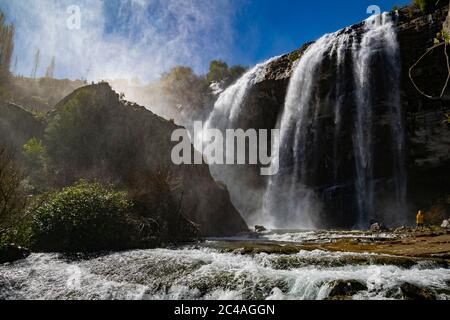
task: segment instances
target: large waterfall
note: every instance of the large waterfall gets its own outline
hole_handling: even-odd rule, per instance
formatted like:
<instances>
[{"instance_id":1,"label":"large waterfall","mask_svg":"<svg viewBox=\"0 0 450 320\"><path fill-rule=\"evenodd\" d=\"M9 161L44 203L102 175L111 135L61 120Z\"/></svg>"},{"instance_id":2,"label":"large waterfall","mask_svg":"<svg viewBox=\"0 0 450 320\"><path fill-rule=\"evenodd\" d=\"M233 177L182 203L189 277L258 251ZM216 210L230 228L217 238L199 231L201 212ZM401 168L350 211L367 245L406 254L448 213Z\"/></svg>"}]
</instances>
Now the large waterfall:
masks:
<instances>
[{"instance_id":1,"label":"large waterfall","mask_svg":"<svg viewBox=\"0 0 450 320\"><path fill-rule=\"evenodd\" d=\"M374 79L374 66L372 62L375 55L381 53L388 72L385 76L389 90L382 92L385 96L385 102L390 109L393 155L396 202L397 210L404 210L406 201L406 176L403 161L404 138L400 104L400 95L399 86L400 70L398 53L399 49L392 21L389 15L385 14L380 16L373 16L365 22L365 33L360 44L354 43L353 53L357 108L357 115L355 139L355 153L357 176L356 187L359 215L358 226L364 226L370 218L374 216L374 181L373 177L374 163L374 152L373 148L374 130L374 91L372 79Z\"/></svg>"},{"instance_id":2,"label":"large waterfall","mask_svg":"<svg viewBox=\"0 0 450 320\"><path fill-rule=\"evenodd\" d=\"M404 138L399 86L400 76L399 50L393 21L389 13L370 17L362 26L347 28L324 36L309 46L295 65L277 124L281 134L280 142L272 148L280 167L280 173L266 180L264 189L244 191L248 186L244 184L237 188L230 185L245 181L245 174L233 168L212 169L213 173L229 186L233 201L243 213L249 223L262 223L274 228L310 228L321 227L329 216L324 214L324 195L342 190L351 190L353 201L344 204L343 217L345 210L357 212L352 219L354 227L366 227L370 220L381 218L388 222L402 222L406 201L406 172L404 162ZM241 117L251 121L245 127L250 129L252 116L248 116L245 100L253 86L264 74L266 68L275 58L253 68L219 97L208 121L208 126L221 129L239 127ZM377 128L378 115L383 112L388 115L389 136L385 139L391 146L388 161L389 171L375 163L381 151L375 147L386 136L385 128ZM379 201L379 184L389 185L395 195L393 201ZM258 213L246 214L246 203L251 202L256 198L260 199ZM337 212L334 221L341 217Z\"/></svg>"},{"instance_id":3,"label":"large waterfall","mask_svg":"<svg viewBox=\"0 0 450 320\"><path fill-rule=\"evenodd\" d=\"M264 79L268 65L280 57L274 57L257 65L246 72L242 77L220 94L204 126L205 129L218 129L224 132L228 129L239 129L244 127L243 123L245 116L247 116L244 106L245 102L248 97L253 86ZM211 173L216 180L223 182L228 186L233 203L240 212L243 213L245 218L249 224L257 223L262 220L259 214L261 205L260 202L265 189L265 185L257 186L253 185L248 177L248 169L241 166L210 165L210 169ZM201 137L194 137L198 144L204 144L210 141L202 134ZM249 127L253 128L253 123L250 122Z\"/></svg>"}]
</instances>

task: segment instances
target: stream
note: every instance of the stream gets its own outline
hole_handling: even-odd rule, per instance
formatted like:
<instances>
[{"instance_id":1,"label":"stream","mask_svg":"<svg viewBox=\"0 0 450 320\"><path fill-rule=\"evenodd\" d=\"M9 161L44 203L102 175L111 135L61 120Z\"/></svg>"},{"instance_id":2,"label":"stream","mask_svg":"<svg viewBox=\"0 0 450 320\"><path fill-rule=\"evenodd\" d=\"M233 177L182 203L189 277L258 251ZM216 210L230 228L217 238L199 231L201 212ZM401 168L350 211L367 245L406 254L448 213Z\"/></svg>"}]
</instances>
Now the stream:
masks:
<instances>
[{"instance_id":1,"label":"stream","mask_svg":"<svg viewBox=\"0 0 450 320\"><path fill-rule=\"evenodd\" d=\"M243 253L238 250L223 250L223 248L236 246L236 242L251 244L260 242L276 245L314 241L330 241L334 238L346 237L371 239L368 235L350 232L276 231L258 236L222 239L209 239L201 243L163 249L139 250L116 253L106 253L88 257L68 256L57 254L35 253L24 260L9 264L0 265L0 299L151 299L212 299L279 300L283 299L308 300L335 298L340 299L404 299L400 285L405 283L434 294L435 299L450 299L450 268L428 261L417 261L411 265L382 263L372 254L341 253L321 251L302 251L292 254ZM336 290L336 286L343 283L348 284L348 291ZM389 233L377 236L389 238Z\"/></svg>"}]
</instances>

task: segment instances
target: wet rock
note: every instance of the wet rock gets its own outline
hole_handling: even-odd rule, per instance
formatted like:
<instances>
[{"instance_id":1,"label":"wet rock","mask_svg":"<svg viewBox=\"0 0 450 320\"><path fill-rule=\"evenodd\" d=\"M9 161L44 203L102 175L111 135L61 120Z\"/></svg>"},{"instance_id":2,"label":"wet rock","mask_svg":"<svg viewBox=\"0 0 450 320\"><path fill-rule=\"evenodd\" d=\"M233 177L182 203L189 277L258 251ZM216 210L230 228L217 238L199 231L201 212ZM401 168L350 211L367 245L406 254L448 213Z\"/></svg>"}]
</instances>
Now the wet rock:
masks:
<instances>
[{"instance_id":1,"label":"wet rock","mask_svg":"<svg viewBox=\"0 0 450 320\"><path fill-rule=\"evenodd\" d=\"M370 231L374 233L378 233L380 232L382 228L380 224L379 223L375 223L370 226Z\"/></svg>"},{"instance_id":2,"label":"wet rock","mask_svg":"<svg viewBox=\"0 0 450 320\"><path fill-rule=\"evenodd\" d=\"M449 10L447 18L444 24L443 28L447 34L450 34L450 12Z\"/></svg>"},{"instance_id":3,"label":"wet rock","mask_svg":"<svg viewBox=\"0 0 450 320\"><path fill-rule=\"evenodd\" d=\"M256 232L258 233L267 231L267 230L264 226L258 225L256 225L255 228L255 232Z\"/></svg>"},{"instance_id":4,"label":"wet rock","mask_svg":"<svg viewBox=\"0 0 450 320\"><path fill-rule=\"evenodd\" d=\"M407 231L405 227L403 226L401 227L400 227L394 230L394 233L398 234L399 233L405 233L403 232Z\"/></svg>"},{"instance_id":5,"label":"wet rock","mask_svg":"<svg viewBox=\"0 0 450 320\"><path fill-rule=\"evenodd\" d=\"M339 297L347 297L352 296L361 291L366 290L367 290L367 286L359 281L355 280L337 280L330 283L330 287L332 288L328 296L329 299L331 299Z\"/></svg>"},{"instance_id":6,"label":"wet rock","mask_svg":"<svg viewBox=\"0 0 450 320\"><path fill-rule=\"evenodd\" d=\"M19 260L24 259L30 255L30 251L28 249L24 248L21 247L14 244L7 244L7 245L0 247L0 263L4 263L13 262Z\"/></svg>"},{"instance_id":7,"label":"wet rock","mask_svg":"<svg viewBox=\"0 0 450 320\"><path fill-rule=\"evenodd\" d=\"M404 299L413 300L436 300L436 295L431 290L414 285L410 283L403 283L400 287L401 292Z\"/></svg>"}]
</instances>

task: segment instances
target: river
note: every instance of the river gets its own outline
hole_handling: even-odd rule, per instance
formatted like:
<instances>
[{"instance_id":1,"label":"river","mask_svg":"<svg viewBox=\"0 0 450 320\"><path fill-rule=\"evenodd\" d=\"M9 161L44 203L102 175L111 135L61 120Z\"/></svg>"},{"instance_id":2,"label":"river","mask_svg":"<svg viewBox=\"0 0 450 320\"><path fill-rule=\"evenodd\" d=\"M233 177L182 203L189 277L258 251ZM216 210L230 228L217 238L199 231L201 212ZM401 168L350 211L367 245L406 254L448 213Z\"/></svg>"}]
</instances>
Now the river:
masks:
<instances>
[{"instance_id":1,"label":"river","mask_svg":"<svg viewBox=\"0 0 450 320\"><path fill-rule=\"evenodd\" d=\"M417 261L411 264L384 262L392 260L380 260L380 255L360 253L330 252L318 250L290 253L244 252L238 249L243 242L247 247L256 244L287 246L291 243L303 243L313 241L329 241L344 237L370 239L369 235L349 232L279 231L256 236L224 239L209 239L201 243L169 248L98 254L90 256L68 256L60 254L36 253L23 260L10 264L0 265L0 299L166 299L244 299L248 300L313 299L328 299L338 283L349 283L351 287L341 299L402 299L401 285L406 283L433 293L436 299L450 299L450 268L428 261ZM390 233L376 236L390 238Z\"/></svg>"}]
</instances>

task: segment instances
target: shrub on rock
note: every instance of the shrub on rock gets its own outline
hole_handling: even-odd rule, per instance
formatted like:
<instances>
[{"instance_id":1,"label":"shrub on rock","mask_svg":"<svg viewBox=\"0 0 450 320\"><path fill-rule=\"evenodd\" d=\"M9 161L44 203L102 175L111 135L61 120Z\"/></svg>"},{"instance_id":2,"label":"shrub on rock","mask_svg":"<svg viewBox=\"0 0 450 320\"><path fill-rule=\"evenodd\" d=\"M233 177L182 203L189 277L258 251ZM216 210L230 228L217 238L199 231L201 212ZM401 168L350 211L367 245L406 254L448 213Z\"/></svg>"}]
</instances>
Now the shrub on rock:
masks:
<instances>
[{"instance_id":1,"label":"shrub on rock","mask_svg":"<svg viewBox=\"0 0 450 320\"><path fill-rule=\"evenodd\" d=\"M131 203L128 201L126 193L113 191L112 188L106 187L96 183L89 183L85 181L81 181L76 184L52 195L37 211L31 226L32 242L34 249L45 251L62 251L66 252L107 250L116 249L124 249L132 246L130 236L132 228L128 217L132 207Z\"/></svg>"}]
</instances>

